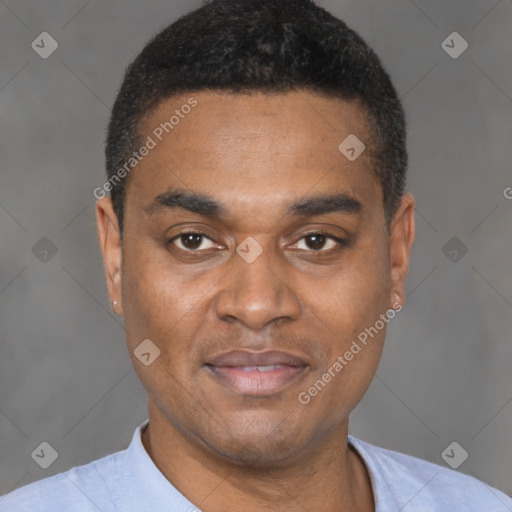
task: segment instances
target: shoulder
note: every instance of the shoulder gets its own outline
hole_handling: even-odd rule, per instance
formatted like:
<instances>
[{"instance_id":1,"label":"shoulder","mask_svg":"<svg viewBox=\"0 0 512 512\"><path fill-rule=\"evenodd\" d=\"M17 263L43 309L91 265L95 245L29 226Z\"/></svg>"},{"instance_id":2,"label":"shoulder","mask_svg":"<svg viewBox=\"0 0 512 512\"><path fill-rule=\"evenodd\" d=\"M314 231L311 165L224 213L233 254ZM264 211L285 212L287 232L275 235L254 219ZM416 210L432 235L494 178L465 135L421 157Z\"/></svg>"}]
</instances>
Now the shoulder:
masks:
<instances>
[{"instance_id":1,"label":"shoulder","mask_svg":"<svg viewBox=\"0 0 512 512\"><path fill-rule=\"evenodd\" d=\"M114 510L113 505L121 484L123 460L126 450L112 454L84 465L75 467L69 470L24 486L0 497L0 512L70 512L93 512Z\"/></svg>"},{"instance_id":2,"label":"shoulder","mask_svg":"<svg viewBox=\"0 0 512 512\"><path fill-rule=\"evenodd\" d=\"M463 510L467 512L510 512L512 508L512 498L497 489L489 486L473 477L445 467L408 455L372 445L349 435L349 440L363 458L369 470L377 500L382 502L382 510L389 510L384 504L393 499L399 507L403 507L403 512L412 511L420 512L429 511Z\"/></svg>"}]
</instances>

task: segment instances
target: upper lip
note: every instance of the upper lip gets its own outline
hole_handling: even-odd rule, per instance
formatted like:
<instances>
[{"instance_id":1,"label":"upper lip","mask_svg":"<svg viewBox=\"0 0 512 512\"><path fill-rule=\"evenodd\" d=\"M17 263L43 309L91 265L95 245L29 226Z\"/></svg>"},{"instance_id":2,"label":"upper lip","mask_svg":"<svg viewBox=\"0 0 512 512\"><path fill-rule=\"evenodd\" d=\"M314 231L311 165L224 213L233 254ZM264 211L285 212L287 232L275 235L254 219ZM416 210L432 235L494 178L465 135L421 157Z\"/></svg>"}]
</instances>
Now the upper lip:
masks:
<instances>
[{"instance_id":1,"label":"upper lip","mask_svg":"<svg viewBox=\"0 0 512 512\"><path fill-rule=\"evenodd\" d=\"M228 352L222 353L206 361L206 365L221 367L233 367L256 366L287 365L297 367L307 366L306 362L298 357L286 352L273 350L261 352L253 352L245 350L234 350Z\"/></svg>"}]
</instances>

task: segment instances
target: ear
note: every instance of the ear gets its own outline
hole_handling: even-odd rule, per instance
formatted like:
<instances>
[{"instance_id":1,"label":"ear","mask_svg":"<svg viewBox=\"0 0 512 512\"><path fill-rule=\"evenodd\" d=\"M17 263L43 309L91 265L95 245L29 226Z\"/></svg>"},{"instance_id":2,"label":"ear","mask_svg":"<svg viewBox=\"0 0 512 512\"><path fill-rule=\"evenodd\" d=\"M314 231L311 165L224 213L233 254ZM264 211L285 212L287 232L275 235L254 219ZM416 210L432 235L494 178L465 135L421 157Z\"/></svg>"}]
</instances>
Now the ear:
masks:
<instances>
[{"instance_id":1,"label":"ear","mask_svg":"<svg viewBox=\"0 0 512 512\"><path fill-rule=\"evenodd\" d=\"M116 301L117 305L114 311L117 314L122 316L123 312L122 307L121 278L122 246L117 216L113 207L112 200L108 197L100 198L96 203L96 217L98 238L102 254L106 277L106 285L111 303Z\"/></svg>"},{"instance_id":2,"label":"ear","mask_svg":"<svg viewBox=\"0 0 512 512\"><path fill-rule=\"evenodd\" d=\"M405 304L405 284L408 270L411 251L415 236L414 206L415 202L412 194L406 194L401 198L401 202L392 222L390 230L390 267L391 287L390 306L396 308L397 303L401 305Z\"/></svg>"}]
</instances>

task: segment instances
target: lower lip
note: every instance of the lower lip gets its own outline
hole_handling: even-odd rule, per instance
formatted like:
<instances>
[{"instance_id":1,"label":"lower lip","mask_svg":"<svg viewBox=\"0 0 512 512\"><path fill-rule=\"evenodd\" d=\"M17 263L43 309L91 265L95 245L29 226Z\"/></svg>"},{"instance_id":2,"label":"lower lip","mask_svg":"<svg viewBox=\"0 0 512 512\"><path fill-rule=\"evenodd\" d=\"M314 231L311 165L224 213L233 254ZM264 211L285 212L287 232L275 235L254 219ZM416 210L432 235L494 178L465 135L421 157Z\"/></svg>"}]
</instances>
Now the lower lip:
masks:
<instances>
[{"instance_id":1,"label":"lower lip","mask_svg":"<svg viewBox=\"0 0 512 512\"><path fill-rule=\"evenodd\" d=\"M242 395L253 396L266 396L274 394L282 390L293 382L299 379L305 372L307 366L296 367L284 366L269 371L263 372L256 370L247 371L239 367L229 367L207 366L213 376L236 392Z\"/></svg>"}]
</instances>

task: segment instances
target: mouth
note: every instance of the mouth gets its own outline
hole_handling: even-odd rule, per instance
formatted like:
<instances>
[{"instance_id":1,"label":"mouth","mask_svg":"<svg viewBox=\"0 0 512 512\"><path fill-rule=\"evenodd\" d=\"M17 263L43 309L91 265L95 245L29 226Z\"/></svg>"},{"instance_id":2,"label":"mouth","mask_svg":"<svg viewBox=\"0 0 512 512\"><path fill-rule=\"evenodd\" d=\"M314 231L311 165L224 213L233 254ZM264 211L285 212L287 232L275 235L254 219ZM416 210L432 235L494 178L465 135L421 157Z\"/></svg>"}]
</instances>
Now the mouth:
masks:
<instances>
[{"instance_id":1,"label":"mouth","mask_svg":"<svg viewBox=\"0 0 512 512\"><path fill-rule=\"evenodd\" d=\"M251 352L243 350L238 350L218 355L206 362L205 366L213 378L239 395L257 397L269 396L280 392L304 375L309 367L305 361L298 357L288 353L276 351L256 352Z\"/></svg>"}]
</instances>

